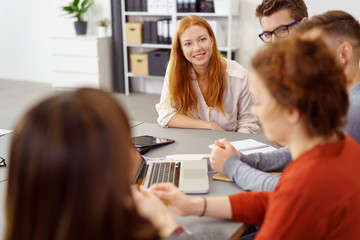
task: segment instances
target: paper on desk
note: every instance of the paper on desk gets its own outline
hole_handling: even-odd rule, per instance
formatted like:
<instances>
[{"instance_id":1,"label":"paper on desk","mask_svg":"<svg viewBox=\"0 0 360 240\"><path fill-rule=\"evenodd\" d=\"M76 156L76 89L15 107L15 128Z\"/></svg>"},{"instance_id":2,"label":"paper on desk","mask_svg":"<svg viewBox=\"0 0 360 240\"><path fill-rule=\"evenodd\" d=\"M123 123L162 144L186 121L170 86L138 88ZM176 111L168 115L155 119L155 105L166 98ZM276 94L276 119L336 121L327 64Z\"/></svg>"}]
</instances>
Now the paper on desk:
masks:
<instances>
[{"instance_id":1,"label":"paper on desk","mask_svg":"<svg viewBox=\"0 0 360 240\"><path fill-rule=\"evenodd\" d=\"M12 130L0 129L0 136L2 136L12 132Z\"/></svg>"},{"instance_id":2,"label":"paper on desk","mask_svg":"<svg viewBox=\"0 0 360 240\"><path fill-rule=\"evenodd\" d=\"M267 152L272 151L277 149L273 147L264 143L257 141L253 139L245 139L247 140L234 141L230 142L237 150L243 154L247 155L252 153L259 152ZM213 148L213 145L209 145L210 148Z\"/></svg>"},{"instance_id":3,"label":"paper on desk","mask_svg":"<svg viewBox=\"0 0 360 240\"><path fill-rule=\"evenodd\" d=\"M168 155L165 157L154 158L148 157L143 155L142 157L147 161L151 161L172 160L194 160L209 159L210 155L211 154L176 154L172 155Z\"/></svg>"},{"instance_id":4,"label":"paper on desk","mask_svg":"<svg viewBox=\"0 0 360 240\"><path fill-rule=\"evenodd\" d=\"M210 156L210 154L176 154L172 155L168 155L166 156L166 160L195 160L208 159Z\"/></svg>"}]
</instances>

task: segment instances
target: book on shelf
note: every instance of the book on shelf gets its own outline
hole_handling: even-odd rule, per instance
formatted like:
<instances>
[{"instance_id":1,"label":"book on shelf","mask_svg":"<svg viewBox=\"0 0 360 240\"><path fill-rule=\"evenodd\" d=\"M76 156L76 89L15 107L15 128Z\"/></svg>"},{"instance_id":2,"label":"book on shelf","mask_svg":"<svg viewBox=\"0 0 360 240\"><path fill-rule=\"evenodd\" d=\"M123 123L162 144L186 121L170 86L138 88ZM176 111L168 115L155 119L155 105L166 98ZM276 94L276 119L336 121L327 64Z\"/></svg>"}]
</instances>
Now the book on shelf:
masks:
<instances>
[{"instance_id":1,"label":"book on shelf","mask_svg":"<svg viewBox=\"0 0 360 240\"><path fill-rule=\"evenodd\" d=\"M152 21L144 21L143 30L143 37L144 43L151 43L152 41L151 36L152 38Z\"/></svg>"}]
</instances>

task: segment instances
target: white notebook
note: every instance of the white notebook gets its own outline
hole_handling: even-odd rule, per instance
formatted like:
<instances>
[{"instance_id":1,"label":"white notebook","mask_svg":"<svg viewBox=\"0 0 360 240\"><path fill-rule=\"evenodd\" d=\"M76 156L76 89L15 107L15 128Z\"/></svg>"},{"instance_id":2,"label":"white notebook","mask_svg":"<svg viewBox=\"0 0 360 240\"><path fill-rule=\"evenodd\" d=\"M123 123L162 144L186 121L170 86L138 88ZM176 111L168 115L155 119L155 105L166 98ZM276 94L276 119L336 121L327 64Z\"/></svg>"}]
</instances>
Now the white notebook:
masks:
<instances>
[{"instance_id":1,"label":"white notebook","mask_svg":"<svg viewBox=\"0 0 360 240\"><path fill-rule=\"evenodd\" d=\"M253 139L245 139L247 140L234 141L230 142L237 150L243 154L247 155L252 153L259 152L267 152L272 151L277 149L267 144L257 141ZM210 148L213 148L213 145L209 145Z\"/></svg>"}]
</instances>

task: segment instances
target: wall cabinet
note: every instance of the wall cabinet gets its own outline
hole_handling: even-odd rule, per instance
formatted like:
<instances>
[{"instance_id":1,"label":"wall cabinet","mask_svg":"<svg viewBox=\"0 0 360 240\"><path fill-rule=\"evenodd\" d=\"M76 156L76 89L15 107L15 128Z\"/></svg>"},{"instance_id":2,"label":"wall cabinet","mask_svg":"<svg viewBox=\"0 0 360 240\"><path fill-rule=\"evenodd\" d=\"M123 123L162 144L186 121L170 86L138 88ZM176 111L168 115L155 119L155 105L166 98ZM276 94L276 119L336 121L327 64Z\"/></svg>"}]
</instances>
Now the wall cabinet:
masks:
<instances>
[{"instance_id":1,"label":"wall cabinet","mask_svg":"<svg viewBox=\"0 0 360 240\"><path fill-rule=\"evenodd\" d=\"M187 15L198 15L208 20L214 31L218 44L219 49L228 59L234 59L234 53L238 52L240 45L238 40L240 36L240 29L238 29L240 21L239 0L227 0L221 1L221 7L220 11L210 12L177 12L177 0L161 0L157 1L167 4L167 7L159 5L160 10L148 5L157 0L147 0L147 11L126 11L125 0L121 0L122 29L123 57L124 71L125 93L127 96L130 92L130 79L136 79L142 82L142 86L146 80L153 81L158 78L159 80L158 86L154 93L159 93L161 92L163 76L155 76L151 75L145 76L136 75L130 71L130 55L133 53L148 52L157 49L171 49L171 44L145 43L128 43L126 40L128 32L126 23L133 22L143 22L155 20L168 19L171 23L169 26L170 37L174 33L178 20ZM144 38L148 36L143 36Z\"/></svg>"},{"instance_id":2,"label":"wall cabinet","mask_svg":"<svg viewBox=\"0 0 360 240\"><path fill-rule=\"evenodd\" d=\"M112 91L113 87L112 79L112 58L111 37L104 37L100 38L96 36L72 36L70 37L52 37L52 50L53 72L53 77L52 81L55 88L69 88L90 87L102 89L108 91Z\"/></svg>"}]
</instances>

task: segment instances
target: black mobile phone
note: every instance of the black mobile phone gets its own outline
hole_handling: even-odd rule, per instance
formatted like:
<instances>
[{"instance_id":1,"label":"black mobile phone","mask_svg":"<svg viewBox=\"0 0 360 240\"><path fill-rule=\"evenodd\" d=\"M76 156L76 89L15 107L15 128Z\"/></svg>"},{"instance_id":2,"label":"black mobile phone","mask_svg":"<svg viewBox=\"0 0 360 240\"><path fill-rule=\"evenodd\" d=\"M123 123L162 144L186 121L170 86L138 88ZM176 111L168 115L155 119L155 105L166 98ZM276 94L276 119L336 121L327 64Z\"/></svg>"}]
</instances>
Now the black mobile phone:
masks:
<instances>
[{"instance_id":1,"label":"black mobile phone","mask_svg":"<svg viewBox=\"0 0 360 240\"><path fill-rule=\"evenodd\" d=\"M166 138L152 136L146 135L142 135L144 136L137 136L132 138L133 143L137 148L141 148L149 146L155 146L167 144L175 142L175 140Z\"/></svg>"}]
</instances>

